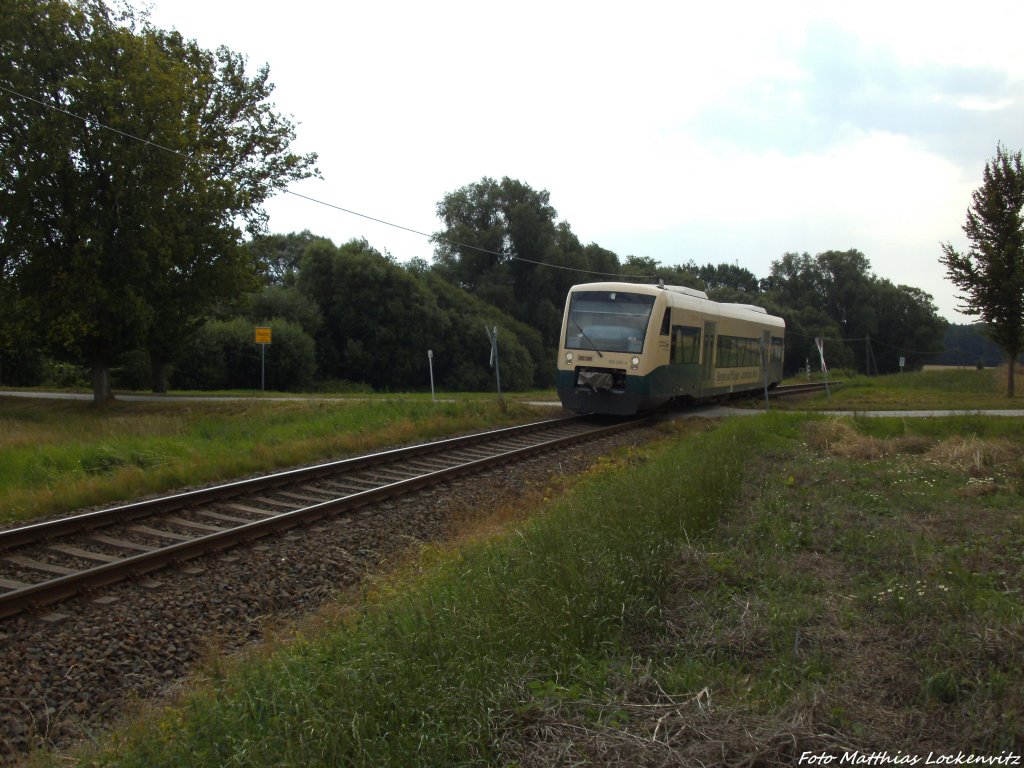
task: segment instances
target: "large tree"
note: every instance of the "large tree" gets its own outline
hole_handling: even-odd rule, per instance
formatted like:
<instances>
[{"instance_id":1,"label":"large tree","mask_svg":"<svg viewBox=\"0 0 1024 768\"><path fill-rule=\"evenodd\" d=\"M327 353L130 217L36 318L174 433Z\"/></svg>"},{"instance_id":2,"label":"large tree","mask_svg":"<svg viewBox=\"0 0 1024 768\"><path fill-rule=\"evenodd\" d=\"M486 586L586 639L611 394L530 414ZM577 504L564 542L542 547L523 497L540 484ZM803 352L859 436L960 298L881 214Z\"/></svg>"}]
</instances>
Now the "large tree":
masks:
<instances>
[{"instance_id":1,"label":"large tree","mask_svg":"<svg viewBox=\"0 0 1024 768\"><path fill-rule=\"evenodd\" d=\"M195 328L209 303L249 285L256 266L239 248L242 227L256 233L265 225L264 201L290 181L313 174L314 155L298 156L289 151L293 126L271 109L267 68L248 78L244 58L224 48L210 53L192 42L137 22L130 11L118 16L100 0L0 0L0 87L0 276L17 298L19 312L35 321L53 353L92 365L95 400L110 398L109 365L124 351L148 345L158 370L176 342Z\"/></svg>"},{"instance_id":2,"label":"large tree","mask_svg":"<svg viewBox=\"0 0 1024 768\"><path fill-rule=\"evenodd\" d=\"M905 357L912 368L941 351L945 323L938 315L930 295L917 289L893 284L872 274L868 259L858 250L824 252L816 255L788 253L772 264L770 276L760 282L764 294L787 320L787 369L815 356L813 338L820 336L828 340L830 361L835 366L862 366L865 372L896 372L900 357Z\"/></svg>"},{"instance_id":3,"label":"large tree","mask_svg":"<svg viewBox=\"0 0 1024 768\"><path fill-rule=\"evenodd\" d=\"M569 287L578 282L605 278L601 273L618 271L615 254L593 245L583 247L566 222L556 222L557 213L546 190L536 191L523 182L506 177L498 181L486 178L448 194L437 204L437 212L446 229L434 235L435 248L434 263L437 273L453 284L466 290L492 305L541 331L545 344L551 347L557 344L562 309Z\"/></svg>"},{"instance_id":4,"label":"large tree","mask_svg":"<svg viewBox=\"0 0 1024 768\"><path fill-rule=\"evenodd\" d=\"M484 329L499 325L502 384L509 389L524 389L534 385L539 365L549 367L537 332L447 282L431 270L406 269L370 246L365 240L353 240L337 248L328 240L316 240L307 247L298 271L296 287L305 299L319 308L323 323L316 335L319 368L323 377L368 383L376 389L420 388L428 384L427 350L433 350L434 375L439 386L458 389L489 388L492 375L487 368L490 345Z\"/></svg>"},{"instance_id":5,"label":"large tree","mask_svg":"<svg viewBox=\"0 0 1024 768\"><path fill-rule=\"evenodd\" d=\"M1024 345L1024 198L1024 172L1021 152L1011 153L999 143L994 158L985 164L982 186L974 191L963 230L972 246L964 255L948 243L943 244L940 261L946 268L949 279L963 292L959 309L967 315L980 316L992 338L1005 353L1008 363L1007 396L1015 395L1015 366Z\"/></svg>"}]
</instances>

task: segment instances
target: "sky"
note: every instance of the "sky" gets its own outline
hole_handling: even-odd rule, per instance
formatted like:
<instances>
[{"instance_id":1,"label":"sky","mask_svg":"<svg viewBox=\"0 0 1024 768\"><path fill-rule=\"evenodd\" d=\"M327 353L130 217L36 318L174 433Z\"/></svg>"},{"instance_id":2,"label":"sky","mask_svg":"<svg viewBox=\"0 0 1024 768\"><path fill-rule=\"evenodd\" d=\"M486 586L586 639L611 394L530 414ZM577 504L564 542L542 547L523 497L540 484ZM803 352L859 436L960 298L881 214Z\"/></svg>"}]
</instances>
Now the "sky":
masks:
<instances>
[{"instance_id":1,"label":"sky","mask_svg":"<svg viewBox=\"0 0 1024 768\"><path fill-rule=\"evenodd\" d=\"M876 276L929 292L943 318L968 323L940 262L942 242L967 251L962 225L985 168L1000 142L1014 153L1024 147L1024 57L1018 48L1024 5L1016 0L844 2L617 2L558 0L504 2L305 0L150 0L150 21L211 48L222 44L246 56L251 70L269 64L275 106L296 123L295 151L317 151L321 178L295 183L290 190L322 203L283 193L267 202L270 232L311 231L339 244L358 237L400 261L433 258L430 239L362 217L371 217L429 234L443 228L435 212L444 195L485 178L510 177L549 194L551 204L584 245L593 242L618 254L650 257L664 264L737 264L764 278L782 254L857 249L866 255Z\"/></svg>"}]
</instances>

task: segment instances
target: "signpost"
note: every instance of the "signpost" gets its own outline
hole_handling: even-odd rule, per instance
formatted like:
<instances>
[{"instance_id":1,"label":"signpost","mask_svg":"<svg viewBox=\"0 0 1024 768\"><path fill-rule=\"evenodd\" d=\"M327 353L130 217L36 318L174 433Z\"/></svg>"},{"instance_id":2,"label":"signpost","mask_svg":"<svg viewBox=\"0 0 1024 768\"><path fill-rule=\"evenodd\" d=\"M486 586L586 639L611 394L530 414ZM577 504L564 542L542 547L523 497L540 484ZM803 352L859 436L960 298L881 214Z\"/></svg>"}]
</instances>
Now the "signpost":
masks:
<instances>
[{"instance_id":1,"label":"signpost","mask_svg":"<svg viewBox=\"0 0 1024 768\"><path fill-rule=\"evenodd\" d=\"M428 350L427 354L428 358L428 362L430 373L430 380L432 397L432 401L436 401L435 395L434 380L432 366L433 354L432 350Z\"/></svg>"},{"instance_id":2,"label":"signpost","mask_svg":"<svg viewBox=\"0 0 1024 768\"><path fill-rule=\"evenodd\" d=\"M260 344L261 348L261 391L265 391L265 352L266 346L272 343L272 329L269 327L255 327L255 343Z\"/></svg>"},{"instance_id":3,"label":"signpost","mask_svg":"<svg viewBox=\"0 0 1024 768\"><path fill-rule=\"evenodd\" d=\"M827 400L830 399L830 395L828 377L828 371L825 360L823 348L823 339L820 337L815 337L815 342L821 361L821 368L824 375Z\"/></svg>"},{"instance_id":4,"label":"signpost","mask_svg":"<svg viewBox=\"0 0 1024 768\"><path fill-rule=\"evenodd\" d=\"M502 398L501 394L500 369L498 358L497 327L494 325L493 332L485 325L485 330L491 343L490 366L495 369L497 386L497 391L499 402Z\"/></svg>"}]
</instances>

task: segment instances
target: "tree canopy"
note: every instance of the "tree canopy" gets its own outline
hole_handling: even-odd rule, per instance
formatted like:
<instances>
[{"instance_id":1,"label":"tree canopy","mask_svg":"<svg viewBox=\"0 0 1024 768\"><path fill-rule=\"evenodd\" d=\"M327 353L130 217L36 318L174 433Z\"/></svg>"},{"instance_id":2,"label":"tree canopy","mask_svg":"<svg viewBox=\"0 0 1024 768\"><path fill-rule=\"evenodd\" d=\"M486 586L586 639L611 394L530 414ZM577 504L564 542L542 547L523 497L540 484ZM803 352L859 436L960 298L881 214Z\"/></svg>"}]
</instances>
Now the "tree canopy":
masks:
<instances>
[{"instance_id":1,"label":"tree canopy","mask_svg":"<svg viewBox=\"0 0 1024 768\"><path fill-rule=\"evenodd\" d=\"M760 282L766 304L787 320L786 370L794 370L804 361L817 359L814 337L825 338L830 366L857 369L869 373L897 372L901 356L905 359L907 368L915 368L944 351L943 336L946 323L939 317L931 296L916 288L894 284L873 274L867 256L856 250L822 252L816 255L788 253L772 263L769 276Z\"/></svg>"},{"instance_id":2,"label":"tree canopy","mask_svg":"<svg viewBox=\"0 0 1024 768\"><path fill-rule=\"evenodd\" d=\"M432 272L540 330L549 358L557 345L561 313L567 291L573 284L597 280L657 281L703 289L718 301L760 304L788 320L786 370L795 370L815 353L813 340L817 336L829 339L829 356L834 365L873 372L897 370L901 356L912 369L942 351L943 323L929 295L908 286L896 286L872 274L867 256L857 250L827 251L816 255L788 253L772 264L770 275L762 280L738 264L699 264L692 260L666 266L649 256L628 255L623 258L595 244L582 246L567 222L558 222L548 191L537 191L522 182L507 178L497 181L488 177L446 195L438 205L438 214L446 229L435 234L435 254Z\"/></svg>"},{"instance_id":3,"label":"tree canopy","mask_svg":"<svg viewBox=\"0 0 1024 768\"><path fill-rule=\"evenodd\" d=\"M1004 352L1008 361L1007 395L1013 397L1015 390L1015 364L1024 346L1024 214L1024 172L1021 152L1011 153L999 143L995 157L985 164L982 185L974 191L963 230L971 244L969 252L961 254L949 243L943 244L940 261L946 268L949 279L962 291L960 311L971 316L980 316L992 338Z\"/></svg>"},{"instance_id":4,"label":"tree canopy","mask_svg":"<svg viewBox=\"0 0 1024 768\"><path fill-rule=\"evenodd\" d=\"M212 301L238 294L254 283L255 265L240 247L243 227L251 233L262 231L266 220L263 202L291 181L314 173L315 155L292 154L293 126L268 104L272 88L266 66L251 77L245 74L245 58L223 47L212 53L179 36L138 22L130 10L117 15L101 0L3 0L4 26L0 43L0 296L17 304L19 317L30 320L53 354L92 365L95 399L110 397L108 369L118 354L146 345L158 363L174 354L173 344L195 330Z\"/></svg>"},{"instance_id":5,"label":"tree canopy","mask_svg":"<svg viewBox=\"0 0 1024 768\"><path fill-rule=\"evenodd\" d=\"M566 222L557 220L548 194L513 179L483 179L446 195L437 207L446 229L436 234L433 264L419 258L402 266L360 238L339 246L310 232L256 236L234 249L240 234L237 222L223 222L219 247L214 232L206 240L187 228L187 199L174 190L164 190L169 220L152 222L141 212L136 220L165 234L168 241L137 249L149 265L135 280L154 272L165 277L140 283L137 305L152 317L122 343L137 367L142 348L158 349L170 359L188 363L170 370L175 386L206 388L257 386L259 351L252 334L253 325L274 326L274 343L268 351L269 385L281 389L419 389L429 385L426 351L432 349L435 380L443 390L488 389L493 385L486 328L500 327L502 386L511 391L551 385L564 300L571 285L598 280L657 281L707 290L713 300L757 304L787 320L786 371L794 372L815 355L814 337L826 338L830 366L894 373L902 356L912 369L941 351L944 324L925 292L875 277L866 256L857 250L783 254L763 280L735 262L717 265L690 261L667 265L647 256L619 255L596 244L583 245ZM26 290L36 257L29 247L19 252L4 243L0 297L29 305L45 296ZM7 354L24 378L40 368L28 345ZM154 261L151 249L169 259L180 249L198 262ZM188 327L175 344L154 332ZM152 318L158 304L170 320L159 326ZM195 232L215 224L199 215ZM259 230L259 211L253 211L250 229ZM201 282L192 296L188 294L190 278ZM61 266L59 250L45 264ZM138 367L122 380L141 380ZM309 166L299 164L294 173L310 173ZM91 265L105 250L83 261Z\"/></svg>"},{"instance_id":6,"label":"tree canopy","mask_svg":"<svg viewBox=\"0 0 1024 768\"><path fill-rule=\"evenodd\" d=\"M594 245L583 246L566 222L558 222L547 190L538 191L523 182L506 177L499 181L485 177L479 181L448 194L438 203L437 214L446 229L435 233L434 269L446 280L518 319L540 330L545 344L550 347L556 345L561 322L561 308L569 288L576 283L619 273L619 263L616 254Z\"/></svg>"}]
</instances>

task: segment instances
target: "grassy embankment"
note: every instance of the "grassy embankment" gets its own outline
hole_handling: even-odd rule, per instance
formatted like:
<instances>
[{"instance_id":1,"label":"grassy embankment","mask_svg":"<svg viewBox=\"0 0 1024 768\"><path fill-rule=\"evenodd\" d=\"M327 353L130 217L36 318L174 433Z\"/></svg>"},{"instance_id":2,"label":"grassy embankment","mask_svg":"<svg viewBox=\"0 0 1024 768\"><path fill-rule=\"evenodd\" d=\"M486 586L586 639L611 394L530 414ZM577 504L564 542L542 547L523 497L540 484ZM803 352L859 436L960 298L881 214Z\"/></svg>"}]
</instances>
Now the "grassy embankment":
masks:
<instances>
[{"instance_id":1,"label":"grassy embankment","mask_svg":"<svg viewBox=\"0 0 1024 768\"><path fill-rule=\"evenodd\" d=\"M219 481L299 464L347 456L395 445L509 424L550 418L557 414L514 405L503 411L492 398L433 403L425 398L332 399L280 402L261 400L119 402L97 409L87 402L0 398L0 522L26 520L188 486Z\"/></svg>"},{"instance_id":2,"label":"grassy embankment","mask_svg":"<svg viewBox=\"0 0 1024 768\"><path fill-rule=\"evenodd\" d=\"M773 404L773 408L800 410L825 408L847 410L925 409L947 410L976 409L992 410L1009 409L1024 409L1024 370L1018 371L1016 397L1008 398L1005 394L1007 371L1005 367L980 371L972 369L959 369L869 377L834 372L830 378L843 382L829 393L795 399L782 399ZM804 383L806 379L798 376L785 383ZM814 374L814 381L823 381L821 374Z\"/></svg>"},{"instance_id":3,"label":"grassy embankment","mask_svg":"<svg viewBox=\"0 0 1024 768\"><path fill-rule=\"evenodd\" d=\"M403 572L378 582L363 605L324 616L266 652L217 666L174 708L151 714L86 761L121 765L343 765L594 764L788 763L807 751L858 749L917 755L972 751L997 755L1024 742L1024 623L1021 494L1024 489L1024 427L1020 419L853 420L775 413L738 418L708 429L691 422L663 445L605 463L507 535L493 535L456 547L427 549Z\"/></svg>"}]
</instances>

